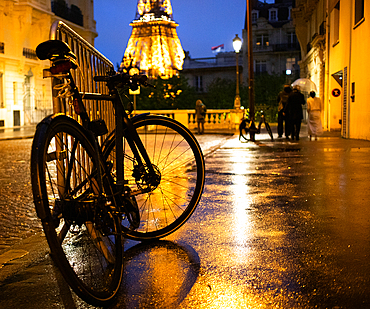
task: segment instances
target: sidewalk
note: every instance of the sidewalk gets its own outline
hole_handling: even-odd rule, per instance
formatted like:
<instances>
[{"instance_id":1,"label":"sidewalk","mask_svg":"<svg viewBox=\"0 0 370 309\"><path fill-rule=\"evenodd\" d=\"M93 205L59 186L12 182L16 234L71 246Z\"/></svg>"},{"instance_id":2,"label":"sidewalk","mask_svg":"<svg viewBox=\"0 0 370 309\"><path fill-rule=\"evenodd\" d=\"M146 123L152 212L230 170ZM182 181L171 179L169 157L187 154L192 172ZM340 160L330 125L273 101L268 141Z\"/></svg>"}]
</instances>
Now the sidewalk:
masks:
<instances>
[{"instance_id":1,"label":"sidewalk","mask_svg":"<svg viewBox=\"0 0 370 309\"><path fill-rule=\"evenodd\" d=\"M36 124L34 125L22 126L18 127L6 128L0 129L0 140L7 140L18 139L33 138L36 130ZM204 136L213 135L211 136L218 135L231 136L235 134L238 134L237 130L217 130L214 129L210 130L205 130L205 135L197 135L195 131L191 131L196 135L197 139L204 139ZM340 137L340 131L325 131L321 137L334 137L332 136ZM302 124L301 133L301 137L307 136L307 126L304 124ZM273 123L270 125L274 134L275 139L277 134L276 132L277 128L277 124ZM256 134L256 140L265 138L263 133L266 133L263 127L261 134Z\"/></svg>"},{"instance_id":2,"label":"sidewalk","mask_svg":"<svg viewBox=\"0 0 370 309\"><path fill-rule=\"evenodd\" d=\"M33 138L36 130L36 124L32 125L16 127L6 128L0 129L0 140L9 140L18 139ZM237 132L236 131L230 130L217 130L211 129L213 130L206 130L206 135L232 135ZM196 135L196 131L191 131Z\"/></svg>"},{"instance_id":3,"label":"sidewalk","mask_svg":"<svg viewBox=\"0 0 370 309\"><path fill-rule=\"evenodd\" d=\"M27 125L29 126L24 126L0 129L0 140L11 140L16 139L33 138L36 129L36 125Z\"/></svg>"}]
</instances>

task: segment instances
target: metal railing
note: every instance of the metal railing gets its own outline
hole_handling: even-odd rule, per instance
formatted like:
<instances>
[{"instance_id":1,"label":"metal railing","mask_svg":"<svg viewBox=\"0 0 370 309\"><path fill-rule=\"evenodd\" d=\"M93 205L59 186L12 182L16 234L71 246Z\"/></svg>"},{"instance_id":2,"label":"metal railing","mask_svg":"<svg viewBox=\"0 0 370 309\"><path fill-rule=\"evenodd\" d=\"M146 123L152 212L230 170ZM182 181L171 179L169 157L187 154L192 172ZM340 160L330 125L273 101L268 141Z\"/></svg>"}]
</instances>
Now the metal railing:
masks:
<instances>
[{"instance_id":1,"label":"metal railing","mask_svg":"<svg viewBox=\"0 0 370 309\"><path fill-rule=\"evenodd\" d=\"M97 83L92 79L96 75L105 75L109 71L114 70L114 64L109 60L82 37L62 21L55 21L51 27L50 36L50 40L60 40L66 42L70 47L73 53L77 56L77 61L80 67L73 74L77 86L81 92L92 93L108 94L108 89L104 83ZM104 119L110 131L114 129L114 119L112 102L108 101L84 100L87 112L91 119ZM53 113L64 113L71 116L77 120L78 116L74 114L73 108L63 99L57 98L57 91L53 90ZM61 82L58 78L53 78L53 86Z\"/></svg>"},{"instance_id":2,"label":"metal railing","mask_svg":"<svg viewBox=\"0 0 370 309\"><path fill-rule=\"evenodd\" d=\"M51 28L50 35L50 39L59 40L66 42L77 57L77 61L80 68L73 73L76 85L81 92L91 93L108 94L108 89L104 83L97 83L92 79L97 75L106 75L107 71L115 70L112 62L108 59L66 24L61 21L55 21ZM239 114L232 110L210 110L209 108L205 117L205 128L208 130L235 130L239 122ZM84 100L85 106L90 119L104 119L110 131L114 129L114 117L112 101ZM195 131L197 124L194 110L170 110L162 111L151 110L149 111L138 111L138 113L149 112L153 114L159 114L168 116L180 122L190 129ZM64 113L78 120L79 118L66 100L57 97L57 91L53 89L53 113ZM53 85L61 83L60 79L54 78Z\"/></svg>"}]
</instances>

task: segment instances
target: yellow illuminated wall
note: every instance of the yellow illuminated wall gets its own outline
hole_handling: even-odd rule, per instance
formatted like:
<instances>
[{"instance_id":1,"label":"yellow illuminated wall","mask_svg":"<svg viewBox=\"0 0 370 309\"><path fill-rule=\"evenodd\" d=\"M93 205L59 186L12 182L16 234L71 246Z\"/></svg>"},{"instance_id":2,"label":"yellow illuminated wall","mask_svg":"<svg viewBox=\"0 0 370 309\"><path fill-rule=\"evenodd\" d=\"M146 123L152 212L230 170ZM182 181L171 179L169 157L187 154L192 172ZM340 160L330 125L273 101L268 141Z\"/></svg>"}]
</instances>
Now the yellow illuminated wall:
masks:
<instances>
[{"instance_id":1,"label":"yellow illuminated wall","mask_svg":"<svg viewBox=\"0 0 370 309\"><path fill-rule=\"evenodd\" d=\"M323 123L326 130L341 130L342 137L370 140L370 127L367 122L370 117L370 104L368 103L370 95L370 89L367 76L370 69L370 64L368 52L370 45L370 24L369 20L370 14L370 2L365 0L318 0L315 4L304 0L296 0L296 6L293 10L293 15L297 36L300 42L302 51L301 72L301 77L309 78L319 85L318 93L323 100L324 104ZM307 45L312 47L307 51Z\"/></svg>"}]
</instances>

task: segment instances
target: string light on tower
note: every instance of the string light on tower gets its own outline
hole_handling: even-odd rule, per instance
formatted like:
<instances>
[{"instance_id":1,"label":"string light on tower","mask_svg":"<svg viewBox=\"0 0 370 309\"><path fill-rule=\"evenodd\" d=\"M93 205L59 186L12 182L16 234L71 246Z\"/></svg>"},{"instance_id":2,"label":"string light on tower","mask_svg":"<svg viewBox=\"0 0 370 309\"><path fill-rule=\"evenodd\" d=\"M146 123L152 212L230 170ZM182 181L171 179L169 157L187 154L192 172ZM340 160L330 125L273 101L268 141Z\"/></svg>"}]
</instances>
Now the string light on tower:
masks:
<instances>
[{"instance_id":1,"label":"string light on tower","mask_svg":"<svg viewBox=\"0 0 370 309\"><path fill-rule=\"evenodd\" d=\"M152 78L158 77L169 78L177 74L182 67L185 55L176 31L177 24L173 19L173 14L170 0L138 0L137 7L136 17L130 25L132 26L132 32L120 67L127 67L131 64L135 67L139 68L141 72Z\"/></svg>"}]
</instances>

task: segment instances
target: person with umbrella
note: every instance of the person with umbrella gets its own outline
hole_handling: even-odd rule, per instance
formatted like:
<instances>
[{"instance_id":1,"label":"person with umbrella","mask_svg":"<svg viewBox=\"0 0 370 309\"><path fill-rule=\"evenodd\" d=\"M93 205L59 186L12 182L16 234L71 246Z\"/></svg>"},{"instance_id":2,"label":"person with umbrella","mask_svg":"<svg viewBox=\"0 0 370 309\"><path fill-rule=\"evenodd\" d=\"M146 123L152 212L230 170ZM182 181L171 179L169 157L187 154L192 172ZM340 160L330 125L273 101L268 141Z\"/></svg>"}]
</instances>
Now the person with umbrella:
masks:
<instances>
[{"instance_id":1,"label":"person with umbrella","mask_svg":"<svg viewBox=\"0 0 370 309\"><path fill-rule=\"evenodd\" d=\"M296 139L298 142L299 138L300 130L301 126L301 122L303 118L303 110L302 106L306 103L304 97L304 95L300 92L300 88L298 85L294 85L292 93L289 96L286 109L287 116L289 117L290 123L291 128L290 129L292 140Z\"/></svg>"}]
</instances>

